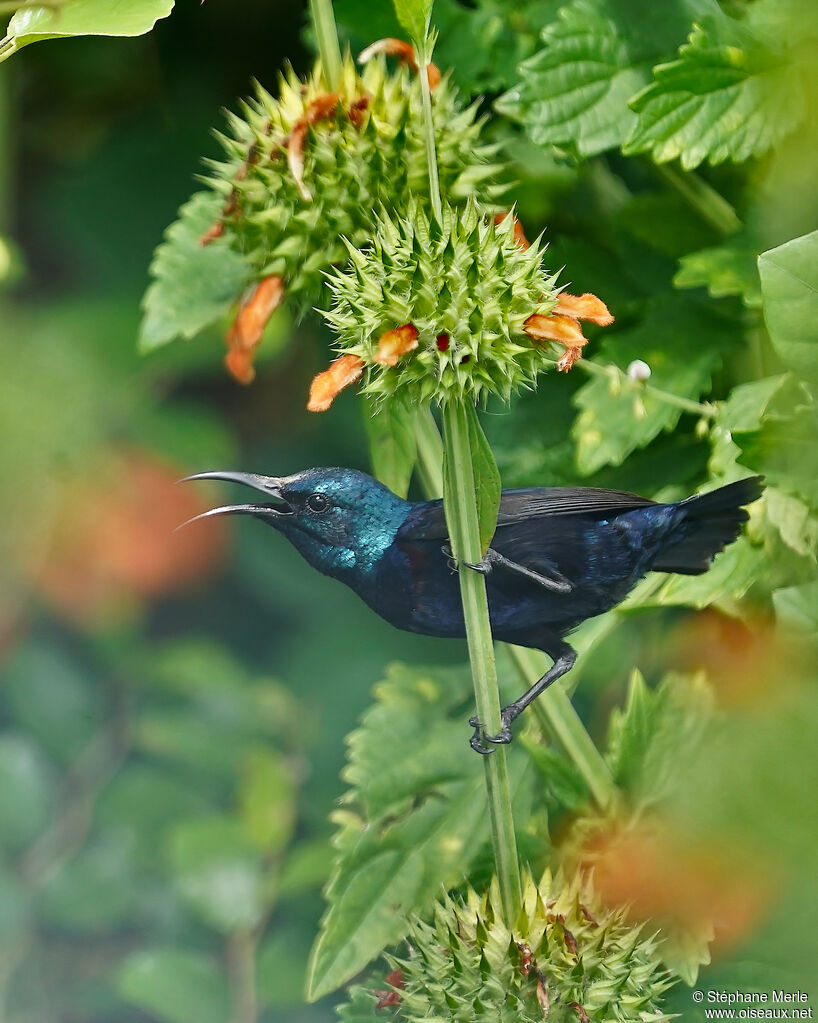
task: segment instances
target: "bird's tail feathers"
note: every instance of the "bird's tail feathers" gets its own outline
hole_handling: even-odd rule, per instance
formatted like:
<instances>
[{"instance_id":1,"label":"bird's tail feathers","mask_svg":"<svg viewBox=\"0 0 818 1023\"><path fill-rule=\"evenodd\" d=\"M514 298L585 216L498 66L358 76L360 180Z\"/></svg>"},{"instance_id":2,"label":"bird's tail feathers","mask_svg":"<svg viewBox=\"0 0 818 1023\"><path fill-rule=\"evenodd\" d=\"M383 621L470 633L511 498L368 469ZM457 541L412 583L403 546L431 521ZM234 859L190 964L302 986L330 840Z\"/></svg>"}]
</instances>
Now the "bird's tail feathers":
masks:
<instances>
[{"instance_id":1,"label":"bird's tail feathers","mask_svg":"<svg viewBox=\"0 0 818 1023\"><path fill-rule=\"evenodd\" d=\"M680 539L667 545L657 556L652 567L657 571L694 575L707 571L715 555L738 538L742 525L749 517L744 506L756 500L763 492L763 477L755 476L726 485L716 490L689 498L681 502L678 507L685 514L680 529L682 535Z\"/></svg>"}]
</instances>

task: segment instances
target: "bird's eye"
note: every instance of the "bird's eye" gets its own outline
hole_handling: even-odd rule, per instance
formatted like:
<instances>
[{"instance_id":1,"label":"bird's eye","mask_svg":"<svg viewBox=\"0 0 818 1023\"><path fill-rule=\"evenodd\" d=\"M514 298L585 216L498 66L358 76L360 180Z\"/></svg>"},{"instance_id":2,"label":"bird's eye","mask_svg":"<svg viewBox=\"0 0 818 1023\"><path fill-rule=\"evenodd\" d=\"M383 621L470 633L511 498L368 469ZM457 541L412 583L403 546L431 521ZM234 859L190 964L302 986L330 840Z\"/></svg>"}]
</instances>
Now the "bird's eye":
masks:
<instances>
[{"instance_id":1,"label":"bird's eye","mask_svg":"<svg viewBox=\"0 0 818 1023\"><path fill-rule=\"evenodd\" d=\"M328 508L329 504L328 498L323 493L312 493L307 499L306 503L310 510L317 513L323 512Z\"/></svg>"}]
</instances>

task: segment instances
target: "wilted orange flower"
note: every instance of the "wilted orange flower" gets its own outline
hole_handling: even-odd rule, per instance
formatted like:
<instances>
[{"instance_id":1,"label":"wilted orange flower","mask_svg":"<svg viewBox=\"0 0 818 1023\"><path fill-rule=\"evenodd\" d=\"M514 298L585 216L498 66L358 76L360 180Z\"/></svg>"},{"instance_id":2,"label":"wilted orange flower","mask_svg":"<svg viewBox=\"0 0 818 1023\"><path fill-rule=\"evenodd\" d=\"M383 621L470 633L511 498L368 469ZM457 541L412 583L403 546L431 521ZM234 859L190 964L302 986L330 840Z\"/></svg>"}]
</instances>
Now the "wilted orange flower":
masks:
<instances>
[{"instance_id":1,"label":"wilted orange flower","mask_svg":"<svg viewBox=\"0 0 818 1023\"><path fill-rule=\"evenodd\" d=\"M360 130L364 122L366 111L370 105L372 98L368 95L363 95L350 104L347 110L347 115L354 126Z\"/></svg>"},{"instance_id":2,"label":"wilted orange flower","mask_svg":"<svg viewBox=\"0 0 818 1023\"><path fill-rule=\"evenodd\" d=\"M388 1007L396 1006L400 1004L401 997L398 989L402 990L405 986L402 972L398 967L387 975L385 979L387 983L391 985L392 990L373 990L371 993L379 998L375 1009L379 1010Z\"/></svg>"},{"instance_id":3,"label":"wilted orange flower","mask_svg":"<svg viewBox=\"0 0 818 1023\"><path fill-rule=\"evenodd\" d=\"M614 319L604 303L594 295L587 293L578 297L562 292L553 312L548 315L534 314L525 321L524 329L528 335L536 340L549 340L562 344L566 351L557 363L558 371L568 372L582 356L582 347L587 343L578 320L589 320L602 326L609 325Z\"/></svg>"},{"instance_id":4,"label":"wilted orange flower","mask_svg":"<svg viewBox=\"0 0 818 1023\"><path fill-rule=\"evenodd\" d=\"M241 383L248 384L256 377L253 362L255 350L260 342L269 319L281 302L284 295L284 279L278 275L271 275L261 280L251 293L240 306L234 322L226 336L228 352L224 362L232 376Z\"/></svg>"},{"instance_id":5,"label":"wilted orange flower","mask_svg":"<svg viewBox=\"0 0 818 1023\"><path fill-rule=\"evenodd\" d=\"M600 326L606 326L613 323L614 319L604 302L595 295L588 293L576 297L562 291L559 296L554 311L555 313L572 317L578 320L584 320L592 322Z\"/></svg>"},{"instance_id":6,"label":"wilted orange flower","mask_svg":"<svg viewBox=\"0 0 818 1023\"><path fill-rule=\"evenodd\" d=\"M303 182L304 158L304 149L308 128L329 117L334 113L342 96L338 93L325 93L314 98L307 108L303 116L292 129L287 144L287 155L289 168L301 196L308 202L312 200L312 195Z\"/></svg>"},{"instance_id":7,"label":"wilted orange flower","mask_svg":"<svg viewBox=\"0 0 818 1023\"><path fill-rule=\"evenodd\" d=\"M530 244L527 239L520 221L515 214L514 219L514 241L523 250L530 248ZM495 214L494 219L494 223L499 226L507 217L512 215L510 211Z\"/></svg>"},{"instance_id":8,"label":"wilted orange flower","mask_svg":"<svg viewBox=\"0 0 818 1023\"><path fill-rule=\"evenodd\" d=\"M224 230L224 225L222 221L218 220L211 225L211 226L199 240L199 243L202 247L208 245L209 243L222 235Z\"/></svg>"},{"instance_id":9,"label":"wilted orange flower","mask_svg":"<svg viewBox=\"0 0 818 1023\"><path fill-rule=\"evenodd\" d=\"M387 366L395 366L399 357L417 348L418 344L418 332L413 324L408 323L396 328L385 332L379 339L378 352L374 359L377 363Z\"/></svg>"},{"instance_id":10,"label":"wilted orange flower","mask_svg":"<svg viewBox=\"0 0 818 1023\"><path fill-rule=\"evenodd\" d=\"M332 362L329 368L316 376L312 382L307 407L307 411L318 412L326 411L331 405L335 397L345 388L357 382L362 375L364 364L360 357L350 354L345 354Z\"/></svg>"},{"instance_id":11,"label":"wilted orange flower","mask_svg":"<svg viewBox=\"0 0 818 1023\"><path fill-rule=\"evenodd\" d=\"M360 53L358 57L358 62L363 65L379 53L384 53L390 56L395 56L409 65L414 72L419 72L419 67L415 51L409 43L393 37L387 37L374 42ZM434 91L441 81L441 73L436 64L430 62L427 66L427 77L430 89Z\"/></svg>"}]
</instances>

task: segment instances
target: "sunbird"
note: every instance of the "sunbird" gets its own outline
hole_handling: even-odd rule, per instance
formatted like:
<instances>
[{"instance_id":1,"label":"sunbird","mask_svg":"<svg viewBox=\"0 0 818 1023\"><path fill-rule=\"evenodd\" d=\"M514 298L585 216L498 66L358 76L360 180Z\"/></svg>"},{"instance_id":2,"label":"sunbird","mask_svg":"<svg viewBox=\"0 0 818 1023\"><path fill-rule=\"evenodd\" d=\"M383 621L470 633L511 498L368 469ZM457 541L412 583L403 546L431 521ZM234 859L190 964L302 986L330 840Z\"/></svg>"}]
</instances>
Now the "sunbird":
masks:
<instances>
[{"instance_id":1,"label":"sunbird","mask_svg":"<svg viewBox=\"0 0 818 1023\"><path fill-rule=\"evenodd\" d=\"M481 721L472 718L471 747L483 755L493 751L490 745L511 742L511 723L549 686L573 667L577 653L564 639L577 625L616 606L649 571L697 575L708 570L715 555L736 539L749 515L744 507L760 497L764 479L756 475L677 502L664 504L623 491L576 487L553 487L503 490L497 524L488 552L480 564L456 565L452 555L442 501L408 502L365 473L347 468L313 468L283 478L232 471L210 471L189 476L187 480L218 480L243 484L265 495L265 502L217 507L189 521L220 515L250 515L281 532L314 568L347 584L383 619L400 629L435 637L465 637L465 626L457 574L458 568L480 571L485 577L492 634L496 640L544 651L554 663L524 694L501 710L502 727L496 735L486 735Z\"/></svg>"}]
</instances>

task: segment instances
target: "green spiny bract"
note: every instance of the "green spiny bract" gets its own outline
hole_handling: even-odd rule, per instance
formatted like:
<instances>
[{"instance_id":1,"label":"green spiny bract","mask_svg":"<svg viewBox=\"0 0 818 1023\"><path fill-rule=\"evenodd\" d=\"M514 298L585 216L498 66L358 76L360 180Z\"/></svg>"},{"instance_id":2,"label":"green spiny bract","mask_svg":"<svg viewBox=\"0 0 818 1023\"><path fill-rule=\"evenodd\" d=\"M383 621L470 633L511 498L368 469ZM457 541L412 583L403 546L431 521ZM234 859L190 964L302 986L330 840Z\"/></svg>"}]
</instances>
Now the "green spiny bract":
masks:
<instances>
[{"instance_id":1,"label":"green spiny bract","mask_svg":"<svg viewBox=\"0 0 818 1023\"><path fill-rule=\"evenodd\" d=\"M414 920L407 938L408 955L387 957L395 992L389 1003L398 1006L392 1018L411 1023L429 1021L516 1023L572 1023L586 1019L592 1023L642 1023L669 1019L660 1009L660 998L673 983L660 961L658 940L627 922L624 909L605 909L587 883L576 877L570 883L546 873L538 886L530 876L524 878L523 907L512 932L503 924L497 885L481 898L470 888L461 900L445 896L436 904L432 923ZM341 1018L350 1021L384 1018L376 1012L372 986L383 989L383 981L351 989L351 1003L340 1010Z\"/></svg>"},{"instance_id":2,"label":"green spiny bract","mask_svg":"<svg viewBox=\"0 0 818 1023\"><path fill-rule=\"evenodd\" d=\"M342 237L362 246L371 232L373 210L383 202L404 210L410 196L429 194L419 80L406 66L388 73L383 56L373 59L359 72L347 55L336 107L307 127L303 153L304 165L301 190L288 164L287 145L294 128L309 117L310 105L327 97L329 91L319 65L304 83L292 71L281 77L278 99L257 84L255 98L242 104L242 116L228 114L231 137L218 135L227 155L227 162L211 162L208 184L226 197L221 230L255 267L259 279L276 274L285 279L287 299L299 314L321 302L324 285L323 271L347 259ZM476 104L464 109L446 76L433 95L435 128L441 187L454 202L473 195L488 209L504 188L493 182L502 166L492 161L497 147L481 141L482 122L476 117Z\"/></svg>"},{"instance_id":3,"label":"green spiny bract","mask_svg":"<svg viewBox=\"0 0 818 1023\"><path fill-rule=\"evenodd\" d=\"M533 385L538 373L555 362L548 346L530 339L522 327L532 314L549 314L556 304L555 277L543 271L540 240L523 249L514 240L514 216L508 215L497 225L472 202L457 208L444 203L441 222L428 218L414 201L403 218L395 219L381 212L370 246L360 251L349 245L350 261L346 269L328 275L335 302L325 317L338 336L337 351L357 355L368 368L364 391L382 398L400 392L412 401L460 399L478 400L494 393L507 400L516 389ZM409 323L416 329L418 346L389 365L383 363L378 343L383 334Z\"/></svg>"}]
</instances>

